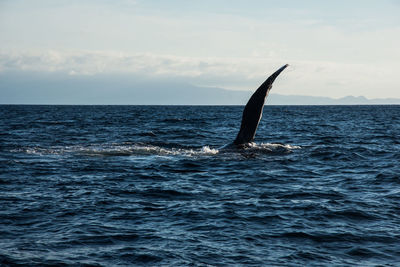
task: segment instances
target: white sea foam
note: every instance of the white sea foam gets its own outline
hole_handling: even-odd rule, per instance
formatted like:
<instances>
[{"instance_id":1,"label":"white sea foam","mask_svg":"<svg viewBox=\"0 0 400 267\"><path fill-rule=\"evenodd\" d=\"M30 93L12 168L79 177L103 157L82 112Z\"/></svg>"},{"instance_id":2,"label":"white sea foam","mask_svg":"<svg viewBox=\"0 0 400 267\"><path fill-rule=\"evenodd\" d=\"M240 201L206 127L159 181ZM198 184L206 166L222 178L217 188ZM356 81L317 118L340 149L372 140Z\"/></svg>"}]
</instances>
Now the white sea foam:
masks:
<instances>
[{"instance_id":1,"label":"white sea foam","mask_svg":"<svg viewBox=\"0 0 400 267\"><path fill-rule=\"evenodd\" d=\"M262 143L257 146L268 148L283 148L291 150L295 149L299 149L302 147L300 146L292 145L288 144L272 143Z\"/></svg>"},{"instance_id":2,"label":"white sea foam","mask_svg":"<svg viewBox=\"0 0 400 267\"><path fill-rule=\"evenodd\" d=\"M217 149L213 149L208 146L203 146L200 151L201 152L204 154L208 154L213 155L211 154L216 154L220 151Z\"/></svg>"},{"instance_id":3,"label":"white sea foam","mask_svg":"<svg viewBox=\"0 0 400 267\"><path fill-rule=\"evenodd\" d=\"M29 147L15 150L11 152L20 152L28 154L45 155L81 154L88 156L155 156L186 156L190 157L195 156L200 156L215 155L219 153L219 150L208 146L204 146L199 149L189 148L168 148L154 145L137 143L124 143L120 144L116 143L111 144L89 145L85 146L81 145L69 146L63 146L65 147L57 146L48 148L38 147ZM263 143L258 144L256 143L249 143L243 151L251 152L266 153L288 153L295 149L300 149L300 146L285 144Z\"/></svg>"},{"instance_id":4,"label":"white sea foam","mask_svg":"<svg viewBox=\"0 0 400 267\"><path fill-rule=\"evenodd\" d=\"M272 143L259 143L261 144L254 143L250 143L245 147L245 151L248 152L269 153L271 153L276 154L274 153L282 154L289 153L296 149L300 149L302 147L288 144Z\"/></svg>"},{"instance_id":5,"label":"white sea foam","mask_svg":"<svg viewBox=\"0 0 400 267\"><path fill-rule=\"evenodd\" d=\"M185 156L208 155L213 155L219 152L217 149L213 149L208 146L204 146L200 149L172 148L165 148L158 146L146 144L104 144L102 145L92 145L84 146L80 145L72 146L67 146L61 147L59 146L47 148L37 147L30 147L13 150L12 152L17 152L38 155L58 155L74 153L91 156L139 156L148 155L169 156L180 155Z\"/></svg>"}]
</instances>

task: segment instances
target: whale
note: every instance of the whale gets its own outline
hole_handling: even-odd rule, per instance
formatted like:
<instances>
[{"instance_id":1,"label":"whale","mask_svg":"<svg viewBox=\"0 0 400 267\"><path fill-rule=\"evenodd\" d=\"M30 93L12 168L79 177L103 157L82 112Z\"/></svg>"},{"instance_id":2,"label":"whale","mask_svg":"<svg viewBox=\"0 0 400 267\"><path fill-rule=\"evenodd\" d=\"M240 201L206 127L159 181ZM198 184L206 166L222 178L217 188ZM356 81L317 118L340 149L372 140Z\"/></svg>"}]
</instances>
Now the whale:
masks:
<instances>
[{"instance_id":1,"label":"whale","mask_svg":"<svg viewBox=\"0 0 400 267\"><path fill-rule=\"evenodd\" d=\"M253 94L250 98L245 107L243 111L241 124L240 129L233 143L227 145L222 148L243 148L247 146L253 142L259 123L262 117L263 109L265 101L270 91L275 80L283 70L289 66L288 63L280 68L265 80Z\"/></svg>"}]
</instances>

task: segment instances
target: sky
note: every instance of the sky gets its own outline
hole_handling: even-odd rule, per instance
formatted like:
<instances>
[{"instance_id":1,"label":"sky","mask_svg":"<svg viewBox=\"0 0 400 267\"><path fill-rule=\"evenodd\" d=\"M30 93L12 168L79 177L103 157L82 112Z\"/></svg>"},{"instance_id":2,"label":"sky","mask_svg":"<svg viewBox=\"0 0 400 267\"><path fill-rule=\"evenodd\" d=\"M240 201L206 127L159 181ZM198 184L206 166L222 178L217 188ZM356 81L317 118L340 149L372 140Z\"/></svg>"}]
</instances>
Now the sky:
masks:
<instances>
[{"instance_id":1,"label":"sky","mask_svg":"<svg viewBox=\"0 0 400 267\"><path fill-rule=\"evenodd\" d=\"M200 1L178 0L34 0L0 0L0 78L27 77L35 72L44 84L48 76L57 75L74 78L83 76L85 81L124 76L152 82L171 81L202 87L252 91L275 70L287 62L290 66L276 82L274 92L284 95L301 95L339 98L350 95L371 98L400 98L400 0L342 0L330 1L308 0L204 0ZM10 88L0 82L0 93L14 94ZM58 90L68 90L60 81ZM34 94L37 88L24 88Z\"/></svg>"}]
</instances>

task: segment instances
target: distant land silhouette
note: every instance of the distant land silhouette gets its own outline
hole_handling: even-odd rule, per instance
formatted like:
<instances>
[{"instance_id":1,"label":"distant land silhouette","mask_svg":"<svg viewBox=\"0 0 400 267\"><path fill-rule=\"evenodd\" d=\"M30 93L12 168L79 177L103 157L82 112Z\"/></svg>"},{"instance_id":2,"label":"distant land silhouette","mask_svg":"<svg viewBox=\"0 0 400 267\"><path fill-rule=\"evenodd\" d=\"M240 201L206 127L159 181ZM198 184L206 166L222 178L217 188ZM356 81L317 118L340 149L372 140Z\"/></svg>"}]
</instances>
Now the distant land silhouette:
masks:
<instances>
[{"instance_id":1,"label":"distant land silhouette","mask_svg":"<svg viewBox=\"0 0 400 267\"><path fill-rule=\"evenodd\" d=\"M340 98L319 97L315 96L290 95L271 94L269 98L269 104L276 105L282 105L284 102L287 105L368 105L391 104L400 104L400 99L392 98L388 98L368 99L363 96L348 96Z\"/></svg>"},{"instance_id":2,"label":"distant land silhouette","mask_svg":"<svg viewBox=\"0 0 400 267\"><path fill-rule=\"evenodd\" d=\"M184 81L172 78L161 81L137 76L127 75L68 75L60 73L10 72L2 72L0 76L0 104L76 104L137 105L245 105L256 86L248 91L236 91L213 87L203 87L191 85ZM323 97L296 95L282 95L274 92L274 87L266 102L267 105L362 105L385 104L400 104L400 99L393 98L369 99L362 96L348 96L336 99L327 97Z\"/></svg>"}]
</instances>

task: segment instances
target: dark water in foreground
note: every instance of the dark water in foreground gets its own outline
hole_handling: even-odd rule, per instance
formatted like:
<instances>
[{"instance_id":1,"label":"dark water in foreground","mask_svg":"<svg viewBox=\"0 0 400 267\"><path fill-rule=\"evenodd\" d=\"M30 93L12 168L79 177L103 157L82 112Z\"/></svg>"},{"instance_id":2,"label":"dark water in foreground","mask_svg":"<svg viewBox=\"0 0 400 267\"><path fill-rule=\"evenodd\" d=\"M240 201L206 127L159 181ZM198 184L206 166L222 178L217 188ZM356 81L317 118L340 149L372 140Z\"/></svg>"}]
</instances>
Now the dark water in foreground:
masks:
<instances>
[{"instance_id":1,"label":"dark water in foreground","mask_svg":"<svg viewBox=\"0 0 400 267\"><path fill-rule=\"evenodd\" d=\"M242 107L162 106L0 106L0 265L87 265L112 266L116 265L181 266L223 266L230 265L307 266L318 265L399 266L400 256L400 106L266 106L254 146L243 151L218 151L219 147L233 140L239 128Z\"/></svg>"}]
</instances>

